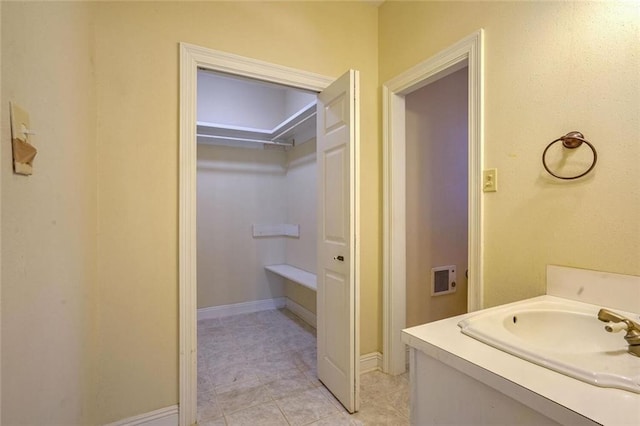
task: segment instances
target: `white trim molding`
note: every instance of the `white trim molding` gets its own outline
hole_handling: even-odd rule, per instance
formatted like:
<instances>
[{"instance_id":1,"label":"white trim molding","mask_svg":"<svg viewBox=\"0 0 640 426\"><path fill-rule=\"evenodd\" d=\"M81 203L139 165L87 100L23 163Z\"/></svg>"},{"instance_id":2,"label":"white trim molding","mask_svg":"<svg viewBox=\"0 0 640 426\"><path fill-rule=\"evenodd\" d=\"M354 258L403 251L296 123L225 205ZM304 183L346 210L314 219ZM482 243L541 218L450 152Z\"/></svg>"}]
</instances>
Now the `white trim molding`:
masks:
<instances>
[{"instance_id":1,"label":"white trim molding","mask_svg":"<svg viewBox=\"0 0 640 426\"><path fill-rule=\"evenodd\" d=\"M286 298L285 306L286 308L305 322L314 328L317 328L317 319L316 314L310 311L301 305L288 298Z\"/></svg>"},{"instance_id":2,"label":"white trim molding","mask_svg":"<svg viewBox=\"0 0 640 426\"><path fill-rule=\"evenodd\" d=\"M383 371L392 374L399 374L405 371L405 350L401 338L401 331L406 325L406 274L405 251L406 230L405 217L406 201L405 196L405 96L439 79L468 66L468 103L469 107L468 128L469 169L468 252L468 312L483 308L482 261L482 205L481 190L483 158L482 149L484 141L483 116L483 30L481 29L423 62L409 69L383 85L383 272Z\"/></svg>"},{"instance_id":3,"label":"white trim molding","mask_svg":"<svg viewBox=\"0 0 640 426\"><path fill-rule=\"evenodd\" d=\"M179 421L178 416L178 405L172 405L174 406L167 407L143 414L135 416L105 425L106 426L177 426Z\"/></svg>"},{"instance_id":4,"label":"white trim molding","mask_svg":"<svg viewBox=\"0 0 640 426\"><path fill-rule=\"evenodd\" d=\"M361 355L360 360L360 374L364 374L368 372L381 370L383 358L381 352L372 352L372 353Z\"/></svg>"},{"instance_id":5,"label":"white trim molding","mask_svg":"<svg viewBox=\"0 0 640 426\"><path fill-rule=\"evenodd\" d=\"M286 304L284 297L280 298L266 299L219 306L200 308L197 311L197 317L198 321L202 320L219 318L233 315L244 314L268 310L279 309L284 308Z\"/></svg>"},{"instance_id":6,"label":"white trim molding","mask_svg":"<svg viewBox=\"0 0 640 426\"><path fill-rule=\"evenodd\" d=\"M196 131L197 72L199 68L232 74L319 92L328 86L334 79L320 75L215 50L180 42L180 93L179 98L180 106L179 177L179 407L179 425L190 426L196 423L197 388L196 279L196 163L197 158Z\"/></svg>"}]
</instances>

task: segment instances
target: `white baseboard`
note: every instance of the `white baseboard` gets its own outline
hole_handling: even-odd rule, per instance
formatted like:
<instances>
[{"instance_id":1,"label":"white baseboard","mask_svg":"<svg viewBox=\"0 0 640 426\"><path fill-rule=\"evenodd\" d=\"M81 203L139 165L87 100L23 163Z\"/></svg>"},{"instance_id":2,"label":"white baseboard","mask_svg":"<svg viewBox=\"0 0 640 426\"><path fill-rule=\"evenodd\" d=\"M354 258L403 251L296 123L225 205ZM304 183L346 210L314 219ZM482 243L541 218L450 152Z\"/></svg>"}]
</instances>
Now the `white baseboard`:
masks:
<instances>
[{"instance_id":1,"label":"white baseboard","mask_svg":"<svg viewBox=\"0 0 640 426\"><path fill-rule=\"evenodd\" d=\"M278 298L261 300L228 305L203 308L199 308L197 311L197 319L200 320L218 318L233 315L257 312L265 310L278 309L285 307L285 298Z\"/></svg>"},{"instance_id":2,"label":"white baseboard","mask_svg":"<svg viewBox=\"0 0 640 426\"><path fill-rule=\"evenodd\" d=\"M316 314L313 313L299 304L288 298L286 298L285 307L304 321L313 327L313 328L317 328Z\"/></svg>"},{"instance_id":3,"label":"white baseboard","mask_svg":"<svg viewBox=\"0 0 640 426\"><path fill-rule=\"evenodd\" d=\"M174 405L169 407L164 408L118 421L105 425L106 426L178 426L179 422L178 405Z\"/></svg>"},{"instance_id":4,"label":"white baseboard","mask_svg":"<svg viewBox=\"0 0 640 426\"><path fill-rule=\"evenodd\" d=\"M378 352L374 352L360 356L360 372L361 374L377 370L381 370L382 362L382 354Z\"/></svg>"}]
</instances>

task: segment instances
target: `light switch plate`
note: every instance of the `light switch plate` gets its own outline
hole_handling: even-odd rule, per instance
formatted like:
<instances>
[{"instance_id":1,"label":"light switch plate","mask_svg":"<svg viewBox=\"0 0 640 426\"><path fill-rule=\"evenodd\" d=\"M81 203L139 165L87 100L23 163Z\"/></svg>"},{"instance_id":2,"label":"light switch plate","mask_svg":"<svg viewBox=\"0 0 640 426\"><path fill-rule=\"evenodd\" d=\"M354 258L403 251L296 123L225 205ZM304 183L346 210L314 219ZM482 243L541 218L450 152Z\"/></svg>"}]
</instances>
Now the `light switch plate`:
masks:
<instances>
[{"instance_id":1,"label":"light switch plate","mask_svg":"<svg viewBox=\"0 0 640 426\"><path fill-rule=\"evenodd\" d=\"M10 103L11 113L11 121L12 139L18 139L26 143L28 139L28 132L30 128L29 119L29 114L23 109L14 103Z\"/></svg>"},{"instance_id":2,"label":"light switch plate","mask_svg":"<svg viewBox=\"0 0 640 426\"><path fill-rule=\"evenodd\" d=\"M30 137L33 133L30 128L28 112L12 102L10 104L12 143L13 169L15 174L27 176L33 174L33 160L37 154L37 150L31 143Z\"/></svg>"},{"instance_id":3,"label":"light switch plate","mask_svg":"<svg viewBox=\"0 0 640 426\"><path fill-rule=\"evenodd\" d=\"M497 192L498 187L497 186L497 169L493 168L494 169L487 169L483 171L483 192Z\"/></svg>"}]
</instances>

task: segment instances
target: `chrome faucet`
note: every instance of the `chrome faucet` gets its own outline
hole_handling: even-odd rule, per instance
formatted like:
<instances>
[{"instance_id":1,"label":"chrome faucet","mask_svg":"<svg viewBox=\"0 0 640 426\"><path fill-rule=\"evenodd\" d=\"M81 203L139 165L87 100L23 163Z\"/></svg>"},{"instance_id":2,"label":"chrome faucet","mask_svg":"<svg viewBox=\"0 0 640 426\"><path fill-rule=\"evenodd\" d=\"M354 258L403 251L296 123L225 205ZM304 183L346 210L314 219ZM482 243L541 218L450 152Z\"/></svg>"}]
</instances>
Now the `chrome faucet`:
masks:
<instances>
[{"instance_id":1,"label":"chrome faucet","mask_svg":"<svg viewBox=\"0 0 640 426\"><path fill-rule=\"evenodd\" d=\"M612 323L605 326L605 330L609 332L617 332L625 330L626 334L624 337L628 344L628 352L633 355L640 357L640 324L637 323L619 314L603 308L598 311L598 320L608 323Z\"/></svg>"}]
</instances>

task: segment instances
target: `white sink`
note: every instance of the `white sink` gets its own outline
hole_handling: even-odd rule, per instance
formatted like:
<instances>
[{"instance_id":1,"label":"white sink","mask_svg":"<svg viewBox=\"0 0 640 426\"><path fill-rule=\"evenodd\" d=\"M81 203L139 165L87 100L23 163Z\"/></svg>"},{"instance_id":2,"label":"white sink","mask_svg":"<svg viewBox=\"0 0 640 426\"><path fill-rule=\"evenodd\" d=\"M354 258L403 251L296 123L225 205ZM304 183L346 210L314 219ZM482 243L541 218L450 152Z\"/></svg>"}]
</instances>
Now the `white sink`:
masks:
<instances>
[{"instance_id":1,"label":"white sink","mask_svg":"<svg viewBox=\"0 0 640 426\"><path fill-rule=\"evenodd\" d=\"M605 324L597 319L598 306L549 296L543 296L527 300L487 310L459 322L458 325L463 333L494 347L534 363L597 386L615 388L640 393L640 358L628 353L624 333L609 333L604 330ZM638 321L638 314L614 310L629 318Z\"/></svg>"}]
</instances>

